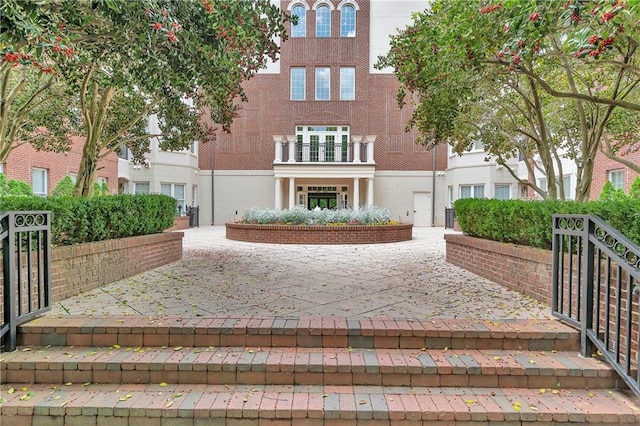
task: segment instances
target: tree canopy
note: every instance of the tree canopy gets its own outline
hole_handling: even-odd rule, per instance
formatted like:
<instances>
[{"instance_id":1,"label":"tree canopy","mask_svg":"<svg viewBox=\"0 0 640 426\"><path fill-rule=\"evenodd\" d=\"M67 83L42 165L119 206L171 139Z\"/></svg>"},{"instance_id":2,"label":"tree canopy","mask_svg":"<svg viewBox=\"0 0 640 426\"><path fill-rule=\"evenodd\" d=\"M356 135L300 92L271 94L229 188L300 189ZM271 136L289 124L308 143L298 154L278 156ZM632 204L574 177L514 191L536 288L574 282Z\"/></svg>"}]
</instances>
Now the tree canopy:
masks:
<instances>
[{"instance_id":1,"label":"tree canopy","mask_svg":"<svg viewBox=\"0 0 640 426\"><path fill-rule=\"evenodd\" d=\"M505 164L515 178L531 187L545 198L564 198L562 179L562 156L575 161L578 178L575 198L581 201L589 197L595 155L600 148L607 156L638 170L640 166L626 161L621 154L639 148L640 74L638 44L640 40L640 1L597 0L527 1L435 0L427 11L415 15L413 24L392 38L390 52L378 61L378 67L393 66L401 84L398 99L401 104L409 100L415 108L408 126L420 130L425 144L451 143L457 152L463 152L473 139L481 139L490 155L500 164ZM523 179L505 163L518 155L529 169L529 178ZM532 178L536 168L548 177L548 188L540 188Z\"/></svg>"},{"instance_id":2,"label":"tree canopy","mask_svg":"<svg viewBox=\"0 0 640 426\"><path fill-rule=\"evenodd\" d=\"M28 54L38 58L46 57L52 64L49 68L69 93L79 120L76 132L86 137L75 195L91 196L95 171L99 160L124 146L131 150L135 161L144 161L151 135L147 129L147 116L158 113L161 132L161 148L180 151L196 141L206 141L212 138L216 125L228 129L237 112L238 99L245 100L242 83L251 77L271 59L275 60L279 51L278 40L286 37L284 22L289 18L268 0L240 0L236 1L192 0L111 0L42 2L26 10L18 0L7 0L3 7L2 29L6 31L0 39L0 60L5 64ZM47 126L51 127L73 122L62 117ZM16 126L18 121L7 124ZM17 137L24 139L24 132Z\"/></svg>"}]
</instances>

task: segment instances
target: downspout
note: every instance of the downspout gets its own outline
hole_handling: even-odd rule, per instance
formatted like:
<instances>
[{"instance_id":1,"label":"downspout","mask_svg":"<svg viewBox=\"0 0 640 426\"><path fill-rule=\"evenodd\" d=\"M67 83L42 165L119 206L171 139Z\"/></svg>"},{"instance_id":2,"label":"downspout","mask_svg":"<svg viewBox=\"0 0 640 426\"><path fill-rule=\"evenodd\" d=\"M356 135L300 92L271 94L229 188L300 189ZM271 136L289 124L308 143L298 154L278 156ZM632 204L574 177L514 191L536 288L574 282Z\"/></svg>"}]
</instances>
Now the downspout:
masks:
<instances>
[{"instance_id":1,"label":"downspout","mask_svg":"<svg viewBox=\"0 0 640 426\"><path fill-rule=\"evenodd\" d=\"M432 152L432 197L431 195L432 201L432 212L431 216L432 222L432 227L435 227L435 202L436 180L436 149L437 145L434 145Z\"/></svg>"},{"instance_id":2,"label":"downspout","mask_svg":"<svg viewBox=\"0 0 640 426\"><path fill-rule=\"evenodd\" d=\"M211 225L213 226L215 223L214 217L215 201L214 178L215 162L215 148L214 144L215 140L211 144L211 199Z\"/></svg>"}]
</instances>

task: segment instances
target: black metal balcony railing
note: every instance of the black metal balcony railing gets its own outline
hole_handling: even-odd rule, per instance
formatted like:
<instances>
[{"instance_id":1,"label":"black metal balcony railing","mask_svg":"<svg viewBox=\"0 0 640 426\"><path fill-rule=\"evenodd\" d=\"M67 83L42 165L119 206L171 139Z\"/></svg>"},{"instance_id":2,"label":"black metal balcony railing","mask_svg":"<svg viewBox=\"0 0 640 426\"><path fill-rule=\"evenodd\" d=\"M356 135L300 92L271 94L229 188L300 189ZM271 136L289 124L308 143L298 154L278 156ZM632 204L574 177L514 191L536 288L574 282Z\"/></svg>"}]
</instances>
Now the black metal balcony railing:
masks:
<instances>
[{"instance_id":1,"label":"black metal balcony railing","mask_svg":"<svg viewBox=\"0 0 640 426\"><path fill-rule=\"evenodd\" d=\"M593 352L602 357L612 366L633 392L640 396L640 254L640 248L599 218L587 215L553 215L553 280L552 311L554 315L581 330L581 351L583 356L590 357Z\"/></svg>"},{"instance_id":2,"label":"black metal balcony railing","mask_svg":"<svg viewBox=\"0 0 640 426\"><path fill-rule=\"evenodd\" d=\"M330 163L342 163L353 162L354 158L354 144L308 143L295 143L295 162ZM289 162L289 147L287 143L283 143L278 145L277 149L281 149L281 157L283 162ZM367 149L367 143L359 143L360 155L360 162L368 162Z\"/></svg>"},{"instance_id":3,"label":"black metal balcony railing","mask_svg":"<svg viewBox=\"0 0 640 426\"><path fill-rule=\"evenodd\" d=\"M0 307L2 322L0 330L3 351L12 351L16 349L17 343L17 326L50 309L52 304L51 245L51 213L43 211L21 211L19 212L0 212L0 252L2 256L0 279L3 285L3 296Z\"/></svg>"}]
</instances>

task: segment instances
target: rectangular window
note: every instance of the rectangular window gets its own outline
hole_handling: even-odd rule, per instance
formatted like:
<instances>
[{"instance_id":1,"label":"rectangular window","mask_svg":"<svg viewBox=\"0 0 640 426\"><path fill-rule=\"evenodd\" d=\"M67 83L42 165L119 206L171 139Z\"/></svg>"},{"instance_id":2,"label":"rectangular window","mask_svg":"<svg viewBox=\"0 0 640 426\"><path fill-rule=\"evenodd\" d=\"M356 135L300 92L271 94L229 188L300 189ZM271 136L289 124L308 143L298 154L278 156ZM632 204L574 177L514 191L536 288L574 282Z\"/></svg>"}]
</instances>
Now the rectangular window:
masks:
<instances>
[{"instance_id":1,"label":"rectangular window","mask_svg":"<svg viewBox=\"0 0 640 426\"><path fill-rule=\"evenodd\" d=\"M70 173L69 176L70 177L72 182L75 184L77 183L78 175L75 173Z\"/></svg>"},{"instance_id":2,"label":"rectangular window","mask_svg":"<svg viewBox=\"0 0 640 426\"><path fill-rule=\"evenodd\" d=\"M32 168L32 188L35 195L45 196L47 195L48 175L48 170L40 168Z\"/></svg>"},{"instance_id":3,"label":"rectangular window","mask_svg":"<svg viewBox=\"0 0 640 426\"><path fill-rule=\"evenodd\" d=\"M572 200L573 198L571 190L571 177L572 176L568 175L567 176L563 176L563 188L565 199L566 200Z\"/></svg>"},{"instance_id":4,"label":"rectangular window","mask_svg":"<svg viewBox=\"0 0 640 426\"><path fill-rule=\"evenodd\" d=\"M305 96L306 78L305 79L306 69L303 67L299 68L291 68L290 81L290 100L305 100Z\"/></svg>"},{"instance_id":5,"label":"rectangular window","mask_svg":"<svg viewBox=\"0 0 640 426\"><path fill-rule=\"evenodd\" d=\"M497 184L495 186L495 191L494 198L496 199L503 200L507 200L511 198L510 193L511 185Z\"/></svg>"},{"instance_id":6,"label":"rectangular window","mask_svg":"<svg viewBox=\"0 0 640 426\"><path fill-rule=\"evenodd\" d=\"M192 204L191 202L192 207L195 207L197 204L197 185L192 185Z\"/></svg>"},{"instance_id":7,"label":"rectangular window","mask_svg":"<svg viewBox=\"0 0 640 426\"><path fill-rule=\"evenodd\" d=\"M448 186L448 205L450 208L453 207L453 186Z\"/></svg>"},{"instance_id":8,"label":"rectangular window","mask_svg":"<svg viewBox=\"0 0 640 426\"><path fill-rule=\"evenodd\" d=\"M0 174L3 174L4 172L4 164L2 163L0 163Z\"/></svg>"},{"instance_id":9,"label":"rectangular window","mask_svg":"<svg viewBox=\"0 0 640 426\"><path fill-rule=\"evenodd\" d=\"M195 155L197 154L197 150L198 144L197 146L197 141L194 141L190 146L190 152Z\"/></svg>"},{"instance_id":10,"label":"rectangular window","mask_svg":"<svg viewBox=\"0 0 640 426\"><path fill-rule=\"evenodd\" d=\"M355 100L355 67L340 67L340 100Z\"/></svg>"},{"instance_id":11,"label":"rectangular window","mask_svg":"<svg viewBox=\"0 0 640 426\"><path fill-rule=\"evenodd\" d=\"M546 192L548 187L547 186L547 179L545 178L541 178L539 179L538 180L538 187L544 192Z\"/></svg>"},{"instance_id":12,"label":"rectangular window","mask_svg":"<svg viewBox=\"0 0 640 426\"><path fill-rule=\"evenodd\" d=\"M186 214L185 195L185 184L161 183L161 194L167 195L173 197L177 202L177 215L182 215Z\"/></svg>"},{"instance_id":13,"label":"rectangular window","mask_svg":"<svg viewBox=\"0 0 640 426\"><path fill-rule=\"evenodd\" d=\"M133 193L136 194L149 194L150 192L150 187L149 182L134 182L134 189Z\"/></svg>"},{"instance_id":14,"label":"rectangular window","mask_svg":"<svg viewBox=\"0 0 640 426\"><path fill-rule=\"evenodd\" d=\"M460 185L460 198L484 198L484 185Z\"/></svg>"},{"instance_id":15,"label":"rectangular window","mask_svg":"<svg viewBox=\"0 0 640 426\"><path fill-rule=\"evenodd\" d=\"M482 140L474 140L469 146L467 149L467 151L484 151L484 144Z\"/></svg>"},{"instance_id":16,"label":"rectangular window","mask_svg":"<svg viewBox=\"0 0 640 426\"><path fill-rule=\"evenodd\" d=\"M315 69L315 100L330 100L330 67L319 67Z\"/></svg>"},{"instance_id":17,"label":"rectangular window","mask_svg":"<svg viewBox=\"0 0 640 426\"><path fill-rule=\"evenodd\" d=\"M619 189L623 190L624 188L624 170L620 169L618 170L613 170L609 171L608 176L609 174L608 179L612 184L614 188L615 189Z\"/></svg>"}]
</instances>

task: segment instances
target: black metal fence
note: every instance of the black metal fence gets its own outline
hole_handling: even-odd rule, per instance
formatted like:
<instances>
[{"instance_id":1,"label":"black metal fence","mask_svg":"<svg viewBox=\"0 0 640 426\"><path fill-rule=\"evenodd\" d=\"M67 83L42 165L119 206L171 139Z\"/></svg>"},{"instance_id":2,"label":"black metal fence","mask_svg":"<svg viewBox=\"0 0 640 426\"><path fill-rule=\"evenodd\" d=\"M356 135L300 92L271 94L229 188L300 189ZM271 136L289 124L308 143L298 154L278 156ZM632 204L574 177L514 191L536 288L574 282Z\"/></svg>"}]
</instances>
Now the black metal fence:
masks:
<instances>
[{"instance_id":1,"label":"black metal fence","mask_svg":"<svg viewBox=\"0 0 640 426\"><path fill-rule=\"evenodd\" d=\"M0 330L1 348L6 351L14 351L17 345L17 326L50 309L52 304L51 283L51 213L44 211L22 211L20 212L0 212L0 230L2 262L0 277L3 289L3 296L0 308L2 323Z\"/></svg>"},{"instance_id":2,"label":"black metal fence","mask_svg":"<svg viewBox=\"0 0 640 426\"><path fill-rule=\"evenodd\" d=\"M323 143L295 143L295 162L329 162L338 163L352 162L354 157L354 144L341 143L337 144ZM275 147L281 150L281 157L283 162L289 162L289 148L287 142ZM359 146L359 157L361 162L367 162L368 158L367 143L361 143Z\"/></svg>"},{"instance_id":3,"label":"black metal fence","mask_svg":"<svg viewBox=\"0 0 640 426\"><path fill-rule=\"evenodd\" d=\"M640 318L640 248L596 216L585 215L553 215L553 280L552 311L554 315L581 330L581 351L583 356L590 357L594 352L609 362L629 387L640 397L640 336L639 332Z\"/></svg>"},{"instance_id":4,"label":"black metal fence","mask_svg":"<svg viewBox=\"0 0 640 426\"><path fill-rule=\"evenodd\" d=\"M445 229L454 229L454 221L456 217L454 208L445 208Z\"/></svg>"}]
</instances>

